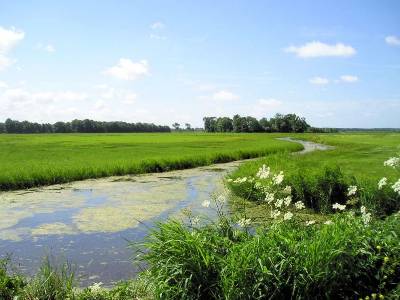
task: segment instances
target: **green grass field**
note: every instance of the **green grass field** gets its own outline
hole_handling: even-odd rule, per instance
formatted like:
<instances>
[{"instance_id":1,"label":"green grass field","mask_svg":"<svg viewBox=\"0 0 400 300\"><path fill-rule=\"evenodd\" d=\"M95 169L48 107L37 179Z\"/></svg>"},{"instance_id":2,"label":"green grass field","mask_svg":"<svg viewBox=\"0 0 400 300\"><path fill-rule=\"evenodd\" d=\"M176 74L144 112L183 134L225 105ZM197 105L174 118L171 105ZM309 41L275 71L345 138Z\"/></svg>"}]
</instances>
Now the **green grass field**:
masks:
<instances>
[{"instance_id":1,"label":"green grass field","mask_svg":"<svg viewBox=\"0 0 400 300\"><path fill-rule=\"evenodd\" d=\"M163 133L143 134L40 134L18 135L0 135L0 190L16 189L67 182L77 180L117 175L145 173L187 168L247 158L262 156L266 154L285 150L292 151L301 149L300 145L276 140L279 135L273 134L243 134Z\"/></svg>"},{"instance_id":2,"label":"green grass field","mask_svg":"<svg viewBox=\"0 0 400 300\"><path fill-rule=\"evenodd\" d=\"M400 133L345 133L341 134L287 134L296 139L308 140L329 145L335 146L335 149L327 151L319 151L299 156L296 155L292 156L269 156L262 160L248 163L241 166L236 172L235 176L248 176L256 171L260 165L265 163L275 169L283 170L288 173L301 169L304 173L311 174L326 166L339 166L345 174L356 177L360 180L375 181L384 176L394 175L395 171L383 166L383 162L390 157L400 154Z\"/></svg>"}]
</instances>

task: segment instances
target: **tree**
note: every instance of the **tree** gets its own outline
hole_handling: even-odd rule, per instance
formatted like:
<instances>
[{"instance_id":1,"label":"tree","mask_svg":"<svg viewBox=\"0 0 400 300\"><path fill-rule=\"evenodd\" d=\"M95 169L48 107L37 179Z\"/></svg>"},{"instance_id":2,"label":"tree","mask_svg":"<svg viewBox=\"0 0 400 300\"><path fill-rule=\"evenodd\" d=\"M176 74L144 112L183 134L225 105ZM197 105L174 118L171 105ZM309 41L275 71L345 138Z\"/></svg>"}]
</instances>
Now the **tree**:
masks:
<instances>
[{"instance_id":1,"label":"tree","mask_svg":"<svg viewBox=\"0 0 400 300\"><path fill-rule=\"evenodd\" d=\"M185 123L185 130L190 131L194 130L191 128L191 124L187 123Z\"/></svg>"},{"instance_id":2,"label":"tree","mask_svg":"<svg viewBox=\"0 0 400 300\"><path fill-rule=\"evenodd\" d=\"M216 131L219 132L231 132L233 129L232 119L231 119L227 117L221 117L216 120Z\"/></svg>"},{"instance_id":3,"label":"tree","mask_svg":"<svg viewBox=\"0 0 400 300\"><path fill-rule=\"evenodd\" d=\"M180 129L180 124L176 122L172 124L172 128L173 127L175 131L179 131Z\"/></svg>"},{"instance_id":4,"label":"tree","mask_svg":"<svg viewBox=\"0 0 400 300\"><path fill-rule=\"evenodd\" d=\"M170 132L171 130L169 126L162 126L151 123L129 123L116 121L114 122L105 122L90 120L91 119L79 120L76 119L71 122L57 122L53 124L46 123L42 124L25 121L20 122L11 119L7 119L3 127L0 127L0 133L5 130L5 133L65 133L69 132L90 133L117 132Z\"/></svg>"},{"instance_id":5,"label":"tree","mask_svg":"<svg viewBox=\"0 0 400 300\"><path fill-rule=\"evenodd\" d=\"M217 122L215 117L204 117L203 120L204 124L204 128L206 132L216 132Z\"/></svg>"},{"instance_id":6,"label":"tree","mask_svg":"<svg viewBox=\"0 0 400 300\"><path fill-rule=\"evenodd\" d=\"M304 132L309 130L310 126L306 121L305 118L300 117L295 114L289 114L285 115L277 113L276 115L269 120L266 117L259 120L251 116L243 117L237 114L232 119L225 117L221 117L217 119L214 117L203 117L204 127L207 132L227 132L231 131L238 132Z\"/></svg>"},{"instance_id":7,"label":"tree","mask_svg":"<svg viewBox=\"0 0 400 300\"><path fill-rule=\"evenodd\" d=\"M270 120L269 122L267 118L263 118L259 121L261 128L262 126L262 131L269 132L271 132L271 125Z\"/></svg>"},{"instance_id":8,"label":"tree","mask_svg":"<svg viewBox=\"0 0 400 300\"><path fill-rule=\"evenodd\" d=\"M247 118L246 116L246 122L248 130L248 132L259 132L263 131L263 130L259 122L256 118L248 116Z\"/></svg>"}]
</instances>

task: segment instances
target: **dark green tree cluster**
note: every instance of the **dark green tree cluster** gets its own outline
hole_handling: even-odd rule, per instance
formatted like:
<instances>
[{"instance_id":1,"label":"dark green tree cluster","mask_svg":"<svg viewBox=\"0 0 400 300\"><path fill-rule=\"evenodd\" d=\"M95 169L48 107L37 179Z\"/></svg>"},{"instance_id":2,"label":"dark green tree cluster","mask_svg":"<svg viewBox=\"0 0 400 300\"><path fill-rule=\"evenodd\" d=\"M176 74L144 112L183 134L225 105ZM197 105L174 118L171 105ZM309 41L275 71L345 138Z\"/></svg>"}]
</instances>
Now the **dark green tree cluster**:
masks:
<instances>
[{"instance_id":1,"label":"dark green tree cluster","mask_svg":"<svg viewBox=\"0 0 400 300\"><path fill-rule=\"evenodd\" d=\"M305 132L310 128L305 119L294 114L277 114L268 120L266 117L259 120L251 116L243 117L236 115L232 119L227 117L203 117L205 132Z\"/></svg>"},{"instance_id":2,"label":"dark green tree cluster","mask_svg":"<svg viewBox=\"0 0 400 300\"><path fill-rule=\"evenodd\" d=\"M169 126L162 126L151 123L130 123L118 121L106 122L90 120L89 119L81 120L76 119L70 122L57 122L53 124L46 123L42 124L26 121L19 121L7 119L5 123L0 123L0 133L76 133L117 133L140 132L171 132Z\"/></svg>"}]
</instances>

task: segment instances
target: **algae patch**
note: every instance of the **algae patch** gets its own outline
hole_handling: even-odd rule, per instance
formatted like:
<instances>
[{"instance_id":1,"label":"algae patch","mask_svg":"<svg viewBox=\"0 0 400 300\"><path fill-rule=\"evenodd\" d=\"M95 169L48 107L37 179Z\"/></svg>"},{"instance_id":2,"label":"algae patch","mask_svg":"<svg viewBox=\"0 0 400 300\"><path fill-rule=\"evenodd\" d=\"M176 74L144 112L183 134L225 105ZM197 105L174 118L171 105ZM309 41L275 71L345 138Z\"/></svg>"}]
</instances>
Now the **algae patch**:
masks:
<instances>
[{"instance_id":1,"label":"algae patch","mask_svg":"<svg viewBox=\"0 0 400 300\"><path fill-rule=\"evenodd\" d=\"M32 229L31 233L33 236L46 235L63 235L67 234L72 235L70 234L75 234L76 232L72 227L66 224L59 222L55 222L57 223L51 223L43 224L39 226Z\"/></svg>"}]
</instances>

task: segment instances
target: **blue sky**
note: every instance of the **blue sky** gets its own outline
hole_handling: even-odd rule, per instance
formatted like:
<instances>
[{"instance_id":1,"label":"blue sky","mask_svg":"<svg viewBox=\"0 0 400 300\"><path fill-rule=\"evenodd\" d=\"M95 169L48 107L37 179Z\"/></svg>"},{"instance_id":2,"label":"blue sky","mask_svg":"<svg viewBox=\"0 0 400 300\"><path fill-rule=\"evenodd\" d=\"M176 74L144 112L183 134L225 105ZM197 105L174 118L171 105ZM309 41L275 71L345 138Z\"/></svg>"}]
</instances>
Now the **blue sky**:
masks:
<instances>
[{"instance_id":1,"label":"blue sky","mask_svg":"<svg viewBox=\"0 0 400 300\"><path fill-rule=\"evenodd\" d=\"M292 112L305 116L311 125L333 127L400 127L400 1L6 1L0 0L0 121L8 117L43 122L80 118L152 122L169 125L176 121L201 126L203 116L232 116L236 113L258 117L270 117L278 112L287 113Z\"/></svg>"}]
</instances>

